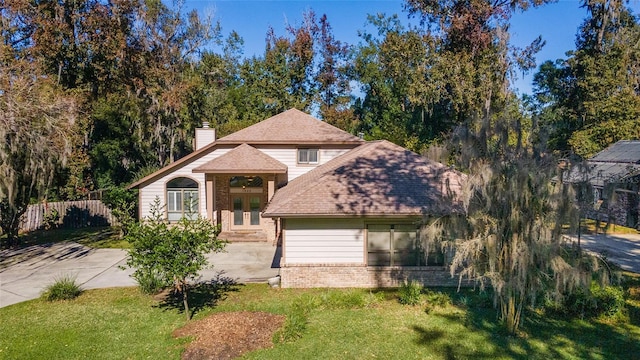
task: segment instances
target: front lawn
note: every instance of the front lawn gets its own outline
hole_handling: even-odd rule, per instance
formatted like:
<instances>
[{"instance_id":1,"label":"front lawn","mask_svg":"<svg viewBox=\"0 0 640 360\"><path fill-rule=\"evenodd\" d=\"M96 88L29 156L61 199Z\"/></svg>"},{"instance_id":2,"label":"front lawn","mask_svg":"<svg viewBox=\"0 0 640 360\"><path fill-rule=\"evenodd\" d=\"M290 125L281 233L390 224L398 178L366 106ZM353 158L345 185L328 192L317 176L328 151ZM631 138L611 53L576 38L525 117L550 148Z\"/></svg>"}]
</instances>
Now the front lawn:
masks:
<instances>
[{"instance_id":1,"label":"front lawn","mask_svg":"<svg viewBox=\"0 0 640 360\"><path fill-rule=\"evenodd\" d=\"M396 291L297 289L272 289L259 283L236 287L224 293L215 307L201 305L194 319L201 319L214 312L261 311L286 315L288 319L277 337L283 340L270 349L259 350L245 355L245 359L453 359L457 358L492 359L629 359L640 354L640 330L637 314L637 302L630 302L631 322L624 323L590 320L570 320L552 319L539 315L530 317L524 324L520 337L507 336L495 320L496 314L485 297L468 292L444 291L444 295L424 296L425 301L416 307L398 304ZM88 290L75 300L49 303L38 299L0 309L0 358L13 359L177 359L190 339L173 339L171 332L185 324L184 315L174 308L141 294L134 288ZM440 306L425 299L439 299Z\"/></svg>"}]
</instances>

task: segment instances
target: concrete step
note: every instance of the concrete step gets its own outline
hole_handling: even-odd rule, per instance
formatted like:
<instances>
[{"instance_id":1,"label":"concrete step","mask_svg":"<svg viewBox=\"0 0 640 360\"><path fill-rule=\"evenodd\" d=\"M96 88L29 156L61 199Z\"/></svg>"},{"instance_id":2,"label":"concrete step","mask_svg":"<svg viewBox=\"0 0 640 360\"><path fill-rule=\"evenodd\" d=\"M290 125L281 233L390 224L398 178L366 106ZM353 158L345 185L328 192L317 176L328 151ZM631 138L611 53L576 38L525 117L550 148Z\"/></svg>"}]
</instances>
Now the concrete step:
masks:
<instances>
[{"instance_id":1,"label":"concrete step","mask_svg":"<svg viewBox=\"0 0 640 360\"><path fill-rule=\"evenodd\" d=\"M219 239L223 239L233 243L238 242L268 242L267 235L264 231L259 230L255 231L250 231L229 231L221 232L218 236Z\"/></svg>"}]
</instances>

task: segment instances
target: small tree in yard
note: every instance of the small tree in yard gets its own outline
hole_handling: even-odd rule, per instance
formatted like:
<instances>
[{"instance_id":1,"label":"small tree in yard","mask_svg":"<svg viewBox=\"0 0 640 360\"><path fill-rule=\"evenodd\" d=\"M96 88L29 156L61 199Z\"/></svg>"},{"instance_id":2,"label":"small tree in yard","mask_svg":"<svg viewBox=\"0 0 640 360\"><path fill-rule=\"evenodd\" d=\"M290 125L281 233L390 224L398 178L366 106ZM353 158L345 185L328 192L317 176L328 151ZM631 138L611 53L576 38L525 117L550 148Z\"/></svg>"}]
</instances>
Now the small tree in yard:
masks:
<instances>
[{"instance_id":1,"label":"small tree in yard","mask_svg":"<svg viewBox=\"0 0 640 360\"><path fill-rule=\"evenodd\" d=\"M220 229L204 218L199 217L193 221L183 217L177 224L168 224L164 217L160 201L157 197L151 207L152 216L130 227L125 239L129 241L132 247L128 251L127 265L136 269L133 276L139 283L150 277L155 277L163 284L172 286L177 293L181 294L187 319L191 318L188 302L189 282L194 280L198 276L198 272L207 266L206 253L222 251L226 243L217 238Z\"/></svg>"}]
</instances>

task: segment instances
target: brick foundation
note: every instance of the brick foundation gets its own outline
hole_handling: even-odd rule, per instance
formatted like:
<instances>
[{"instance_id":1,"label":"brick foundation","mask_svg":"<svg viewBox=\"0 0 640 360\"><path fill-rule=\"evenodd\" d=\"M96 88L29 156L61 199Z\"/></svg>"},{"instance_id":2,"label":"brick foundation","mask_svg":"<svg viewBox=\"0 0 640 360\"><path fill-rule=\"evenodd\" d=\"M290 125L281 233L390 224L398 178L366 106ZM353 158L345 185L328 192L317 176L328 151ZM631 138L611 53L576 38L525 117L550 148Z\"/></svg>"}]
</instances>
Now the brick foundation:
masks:
<instances>
[{"instance_id":1,"label":"brick foundation","mask_svg":"<svg viewBox=\"0 0 640 360\"><path fill-rule=\"evenodd\" d=\"M304 288L327 287L337 288L354 287L367 288L398 287L405 280L416 280L427 286L458 286L458 277L452 277L447 269L443 267L368 267L361 264L302 264L300 265L284 265L280 268L281 284L282 288Z\"/></svg>"}]
</instances>

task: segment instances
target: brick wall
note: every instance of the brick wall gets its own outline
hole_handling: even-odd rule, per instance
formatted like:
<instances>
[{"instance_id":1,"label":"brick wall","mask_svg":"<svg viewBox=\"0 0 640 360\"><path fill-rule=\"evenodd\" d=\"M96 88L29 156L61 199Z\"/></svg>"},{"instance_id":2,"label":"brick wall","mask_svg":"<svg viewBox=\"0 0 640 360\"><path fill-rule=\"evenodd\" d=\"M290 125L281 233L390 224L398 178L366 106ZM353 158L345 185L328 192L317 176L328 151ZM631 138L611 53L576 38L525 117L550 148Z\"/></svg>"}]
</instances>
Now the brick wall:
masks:
<instances>
[{"instance_id":1,"label":"brick wall","mask_svg":"<svg viewBox=\"0 0 640 360\"><path fill-rule=\"evenodd\" d=\"M458 286L458 277L451 277L448 270L443 267L384 267L378 268L370 267L360 264L306 264L302 265L283 265L280 270L282 288L303 288L326 287L340 288L349 287L375 288L384 287L398 287L405 280L416 280L427 286Z\"/></svg>"},{"instance_id":2,"label":"brick wall","mask_svg":"<svg viewBox=\"0 0 640 360\"><path fill-rule=\"evenodd\" d=\"M231 196L229 184L231 175L215 175L215 183L216 201L215 208L218 212L218 220L221 225L221 231L231 231L231 222L232 211L230 201L231 203ZM265 218L261 218L261 228L265 233L267 237L267 241L275 244L277 240L277 225L275 220ZM263 179L263 189L262 196L266 199L268 192L268 182L276 179L275 175L260 175Z\"/></svg>"},{"instance_id":3,"label":"brick wall","mask_svg":"<svg viewBox=\"0 0 640 360\"><path fill-rule=\"evenodd\" d=\"M637 219L631 216L632 209L637 208L636 213L640 211L640 201L636 201L637 197L635 197L631 194L619 191L615 195L615 200L602 207L598 211L592 210L586 212L585 217L592 219L598 219L603 222L609 221L613 224L632 227L635 226L640 228L640 224L637 223Z\"/></svg>"},{"instance_id":4,"label":"brick wall","mask_svg":"<svg viewBox=\"0 0 640 360\"><path fill-rule=\"evenodd\" d=\"M229 194L229 182L230 176L222 175L215 175L215 184L216 200L215 209L219 211L218 216L218 220L221 225L222 231L229 231L229 201L230 203Z\"/></svg>"}]
</instances>

